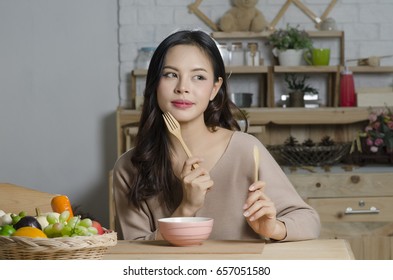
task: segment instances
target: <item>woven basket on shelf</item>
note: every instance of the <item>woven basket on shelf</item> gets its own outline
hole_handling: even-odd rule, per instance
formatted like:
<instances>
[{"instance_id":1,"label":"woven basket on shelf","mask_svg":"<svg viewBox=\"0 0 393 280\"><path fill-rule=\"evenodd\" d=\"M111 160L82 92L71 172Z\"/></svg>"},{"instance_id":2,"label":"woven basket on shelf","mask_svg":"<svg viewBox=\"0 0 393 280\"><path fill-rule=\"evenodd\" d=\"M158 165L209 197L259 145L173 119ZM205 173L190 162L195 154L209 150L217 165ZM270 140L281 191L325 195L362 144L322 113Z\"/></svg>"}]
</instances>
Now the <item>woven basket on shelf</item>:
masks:
<instances>
[{"instance_id":1,"label":"woven basket on shelf","mask_svg":"<svg viewBox=\"0 0 393 280\"><path fill-rule=\"evenodd\" d=\"M299 145L295 146L279 145L273 145L267 147L270 152L280 164L295 166L323 166L336 164L342 160L344 156L348 155L350 148L351 142L347 143L337 144L330 146L315 146L311 147Z\"/></svg>"},{"instance_id":2,"label":"woven basket on shelf","mask_svg":"<svg viewBox=\"0 0 393 280\"><path fill-rule=\"evenodd\" d=\"M55 260L78 259L102 259L109 246L114 246L117 242L117 232L107 232L102 235L69 237L51 238L40 238L12 237L0 236L0 259L17 260Z\"/></svg>"}]
</instances>

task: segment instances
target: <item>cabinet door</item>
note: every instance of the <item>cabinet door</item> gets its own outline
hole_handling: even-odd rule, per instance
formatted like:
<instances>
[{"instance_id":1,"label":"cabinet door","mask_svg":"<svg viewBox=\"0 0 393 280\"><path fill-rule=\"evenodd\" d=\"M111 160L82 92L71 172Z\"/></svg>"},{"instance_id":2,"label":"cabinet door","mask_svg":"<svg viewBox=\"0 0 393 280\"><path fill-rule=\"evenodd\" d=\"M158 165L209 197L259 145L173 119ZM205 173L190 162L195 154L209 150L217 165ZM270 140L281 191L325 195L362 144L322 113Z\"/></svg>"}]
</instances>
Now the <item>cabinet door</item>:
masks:
<instances>
[{"instance_id":1,"label":"cabinet door","mask_svg":"<svg viewBox=\"0 0 393 280\"><path fill-rule=\"evenodd\" d=\"M308 203L319 213L322 222L393 222L393 197L346 197L344 198L312 198L308 199Z\"/></svg>"},{"instance_id":2,"label":"cabinet door","mask_svg":"<svg viewBox=\"0 0 393 280\"><path fill-rule=\"evenodd\" d=\"M307 202L319 212L322 224L321 238L343 238L348 240L350 244L356 259L365 259L369 260L378 259L392 259L392 248L393 244L391 235L393 234L393 197L356 197L350 198L347 197L343 198L309 198Z\"/></svg>"}]
</instances>

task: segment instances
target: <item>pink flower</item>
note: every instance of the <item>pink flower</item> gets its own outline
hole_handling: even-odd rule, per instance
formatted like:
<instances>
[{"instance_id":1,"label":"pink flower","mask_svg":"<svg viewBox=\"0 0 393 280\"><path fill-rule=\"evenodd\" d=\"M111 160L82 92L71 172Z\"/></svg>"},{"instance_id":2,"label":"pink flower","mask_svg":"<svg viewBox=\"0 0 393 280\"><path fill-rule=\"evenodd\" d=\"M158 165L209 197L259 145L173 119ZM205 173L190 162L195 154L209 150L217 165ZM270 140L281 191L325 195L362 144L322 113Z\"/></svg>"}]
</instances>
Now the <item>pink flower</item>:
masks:
<instances>
[{"instance_id":1,"label":"pink flower","mask_svg":"<svg viewBox=\"0 0 393 280\"><path fill-rule=\"evenodd\" d=\"M362 137L370 151L375 153L379 150L388 151L393 151L392 139L393 137L393 108L386 108L384 109L376 109L370 113L368 117L369 121L363 132L358 133L360 137Z\"/></svg>"},{"instance_id":2,"label":"pink flower","mask_svg":"<svg viewBox=\"0 0 393 280\"><path fill-rule=\"evenodd\" d=\"M378 138L374 141L374 143L376 146L380 146L383 145L384 141L382 140L384 139Z\"/></svg>"},{"instance_id":3,"label":"pink flower","mask_svg":"<svg viewBox=\"0 0 393 280\"><path fill-rule=\"evenodd\" d=\"M375 122L377 119L377 114L373 112L374 113L370 113L369 116L369 121L371 122Z\"/></svg>"},{"instance_id":4,"label":"pink flower","mask_svg":"<svg viewBox=\"0 0 393 280\"><path fill-rule=\"evenodd\" d=\"M377 117L383 115L385 115L387 113L385 109L386 108L378 108L380 109L376 109L375 112L375 113Z\"/></svg>"},{"instance_id":5,"label":"pink flower","mask_svg":"<svg viewBox=\"0 0 393 280\"><path fill-rule=\"evenodd\" d=\"M372 126L374 129L375 130L379 131L378 130L380 129L381 125L381 123L377 121L376 122L375 121L373 125L372 123Z\"/></svg>"},{"instance_id":6,"label":"pink flower","mask_svg":"<svg viewBox=\"0 0 393 280\"><path fill-rule=\"evenodd\" d=\"M374 130L373 129L369 124L367 127L366 125L365 132L367 132Z\"/></svg>"}]
</instances>

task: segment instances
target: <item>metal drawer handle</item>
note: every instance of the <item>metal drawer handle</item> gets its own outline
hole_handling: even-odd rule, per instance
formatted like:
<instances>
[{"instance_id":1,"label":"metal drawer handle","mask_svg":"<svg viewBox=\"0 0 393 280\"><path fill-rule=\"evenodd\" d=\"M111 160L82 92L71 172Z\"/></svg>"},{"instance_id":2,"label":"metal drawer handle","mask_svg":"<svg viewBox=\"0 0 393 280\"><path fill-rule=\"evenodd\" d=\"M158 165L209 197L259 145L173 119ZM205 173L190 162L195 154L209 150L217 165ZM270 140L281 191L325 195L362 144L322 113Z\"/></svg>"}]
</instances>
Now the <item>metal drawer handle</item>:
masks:
<instances>
[{"instance_id":1,"label":"metal drawer handle","mask_svg":"<svg viewBox=\"0 0 393 280\"><path fill-rule=\"evenodd\" d=\"M344 213L344 214L348 215L357 214L379 214L380 212L380 210L373 206L369 208L371 209L361 210L354 210L350 207L347 207Z\"/></svg>"}]
</instances>

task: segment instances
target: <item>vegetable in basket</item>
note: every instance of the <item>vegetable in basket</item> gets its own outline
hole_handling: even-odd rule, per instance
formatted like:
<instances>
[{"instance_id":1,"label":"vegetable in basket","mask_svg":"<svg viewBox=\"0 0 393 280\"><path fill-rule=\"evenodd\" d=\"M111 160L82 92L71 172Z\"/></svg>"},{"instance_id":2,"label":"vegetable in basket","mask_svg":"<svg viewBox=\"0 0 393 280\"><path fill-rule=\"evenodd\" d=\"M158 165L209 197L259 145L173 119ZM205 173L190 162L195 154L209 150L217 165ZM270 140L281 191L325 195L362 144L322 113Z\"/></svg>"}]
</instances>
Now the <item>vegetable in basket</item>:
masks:
<instances>
[{"instance_id":1,"label":"vegetable in basket","mask_svg":"<svg viewBox=\"0 0 393 280\"><path fill-rule=\"evenodd\" d=\"M55 196L51 201L51 204L52 210L58 213L62 213L65 211L69 211L70 214L68 219L70 219L74 216L73 213L72 207L69 198L65 195L57 195L59 196Z\"/></svg>"}]
</instances>

